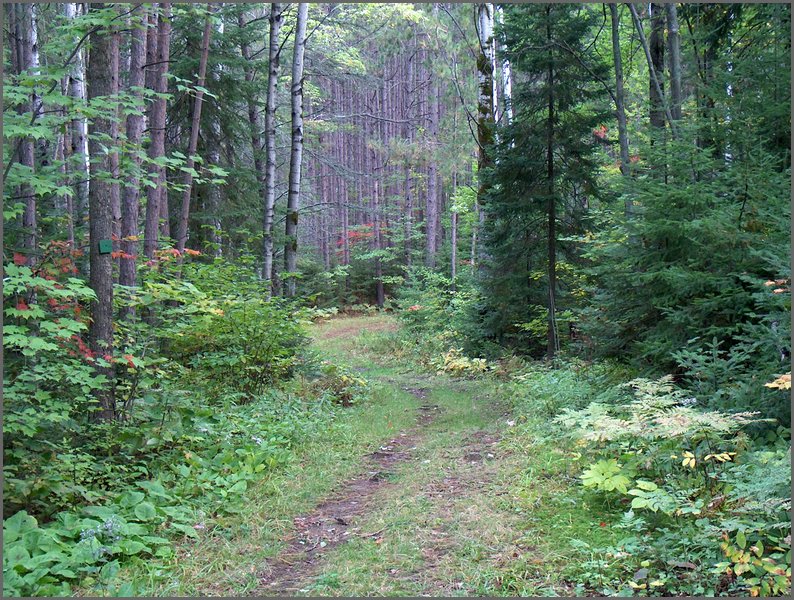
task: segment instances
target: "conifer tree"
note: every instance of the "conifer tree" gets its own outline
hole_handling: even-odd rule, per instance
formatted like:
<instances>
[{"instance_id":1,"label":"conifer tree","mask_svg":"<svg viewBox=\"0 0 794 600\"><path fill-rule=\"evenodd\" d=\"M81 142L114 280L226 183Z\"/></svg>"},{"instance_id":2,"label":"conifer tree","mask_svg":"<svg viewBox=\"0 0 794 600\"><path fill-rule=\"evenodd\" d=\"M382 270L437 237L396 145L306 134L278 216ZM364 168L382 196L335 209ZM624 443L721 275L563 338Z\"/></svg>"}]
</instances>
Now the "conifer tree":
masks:
<instances>
[{"instance_id":1,"label":"conifer tree","mask_svg":"<svg viewBox=\"0 0 794 600\"><path fill-rule=\"evenodd\" d=\"M557 267L558 254L565 254L566 248L560 247L558 238L577 230L586 201L596 193L593 130L609 116L605 89L598 83L607 77L607 65L589 49L587 37L597 15L592 8L570 5L506 6L503 33L506 50L516 81L513 93L514 120L500 131L490 195L486 203L486 238L490 265L486 279L492 322L486 327L505 341L516 333L515 324L527 322L546 310L546 354L551 358L559 348L556 318L558 300Z\"/></svg>"}]
</instances>

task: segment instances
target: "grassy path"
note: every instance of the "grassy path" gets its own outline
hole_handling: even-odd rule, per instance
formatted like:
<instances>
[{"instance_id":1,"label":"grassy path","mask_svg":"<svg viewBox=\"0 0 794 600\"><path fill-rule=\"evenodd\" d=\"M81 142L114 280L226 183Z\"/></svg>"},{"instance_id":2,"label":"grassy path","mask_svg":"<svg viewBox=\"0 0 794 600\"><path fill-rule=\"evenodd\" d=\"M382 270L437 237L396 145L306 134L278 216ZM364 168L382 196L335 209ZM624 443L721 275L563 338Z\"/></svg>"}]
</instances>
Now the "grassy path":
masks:
<instances>
[{"instance_id":1,"label":"grassy path","mask_svg":"<svg viewBox=\"0 0 794 600\"><path fill-rule=\"evenodd\" d=\"M476 562L487 556L495 557L506 551L514 534L508 526L514 515L500 510L492 492L499 465L498 433L499 407L490 402L476 383L432 378L383 367L358 346L356 334L362 330L373 331L389 325L384 319L335 319L319 327L316 345L323 353L364 372L379 388L411 393L415 424L390 438L367 458L364 473L337 489L331 500L320 505L315 511L296 519L297 533L284 555L265 567L258 593L325 595L419 594L450 595L471 592L470 585Z\"/></svg>"},{"instance_id":2,"label":"grassy path","mask_svg":"<svg viewBox=\"0 0 794 600\"><path fill-rule=\"evenodd\" d=\"M394 328L388 316L334 319L315 327L313 346L324 357L357 370L373 384L372 401L345 409L327 436L312 441L293 465L266 480L253 494L245 512L230 519L225 536L211 535L184 547L179 556L180 574L169 583L155 585L157 595L392 595L425 596L508 595L568 595L573 592L558 577L566 553L556 550L589 523L575 520L583 511L558 499L574 480L563 451L550 446L534 447L510 425L508 410L494 399L493 382L454 379L401 369L364 349L360 334Z\"/></svg>"}]
</instances>

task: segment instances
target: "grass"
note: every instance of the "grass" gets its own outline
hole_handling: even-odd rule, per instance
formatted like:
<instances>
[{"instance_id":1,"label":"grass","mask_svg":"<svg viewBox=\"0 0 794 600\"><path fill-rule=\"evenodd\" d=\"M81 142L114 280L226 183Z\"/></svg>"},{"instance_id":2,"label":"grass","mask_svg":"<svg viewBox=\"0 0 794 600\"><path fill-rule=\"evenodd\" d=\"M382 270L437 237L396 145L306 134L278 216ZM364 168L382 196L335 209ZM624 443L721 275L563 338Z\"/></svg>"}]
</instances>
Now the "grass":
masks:
<instances>
[{"instance_id":1,"label":"grass","mask_svg":"<svg viewBox=\"0 0 794 600\"><path fill-rule=\"evenodd\" d=\"M573 589L563 577L570 562L582 559L570 541L579 538L595 546L609 544L615 535L600 523L612 520L605 508L589 504L576 478L581 470L574 453L548 436L547 424L541 419L510 425L509 402L493 377L465 380L419 372L413 365L377 355L378 337L389 337L395 325L389 316L332 319L315 327L312 348L323 357L358 371L373 384L372 401L341 410L328 430L299 449L296 461L249 490L244 508L201 534L201 539L180 544L172 563L160 567L142 561L123 576L137 582L140 595L244 595L256 592L264 565L284 548L281 540L291 531L293 518L310 512L321 501L362 469L364 456L398 433L415 426L419 405L438 406L433 421L423 427L409 460L395 465L388 484L379 488L368 512L356 522L357 530L375 535L353 535L347 542L326 550L318 568L300 582L301 594L314 596L417 595L465 596L572 595ZM427 397L420 398L405 389L426 389Z\"/></svg>"},{"instance_id":2,"label":"grass","mask_svg":"<svg viewBox=\"0 0 794 600\"><path fill-rule=\"evenodd\" d=\"M157 565L142 561L120 576L125 580L135 581L141 595L233 595L250 593L258 584L258 573L267 559L276 555L283 545L279 540L292 528L292 518L308 511L342 482L351 477L360 469L362 457L398 431L414 424L417 398L394 385L381 380L385 370L376 367L360 353L351 353L347 365L361 368L374 367L373 372L363 374L373 380L372 402L339 410L337 418L321 438L313 439L299 449L296 459L282 471L276 472L249 490L244 508L238 513L221 519L215 528L196 541L186 541L179 545L173 561L166 565ZM330 359L346 356L350 341L346 336L317 339L312 347ZM317 327L321 333L339 325L334 322Z\"/></svg>"}]
</instances>

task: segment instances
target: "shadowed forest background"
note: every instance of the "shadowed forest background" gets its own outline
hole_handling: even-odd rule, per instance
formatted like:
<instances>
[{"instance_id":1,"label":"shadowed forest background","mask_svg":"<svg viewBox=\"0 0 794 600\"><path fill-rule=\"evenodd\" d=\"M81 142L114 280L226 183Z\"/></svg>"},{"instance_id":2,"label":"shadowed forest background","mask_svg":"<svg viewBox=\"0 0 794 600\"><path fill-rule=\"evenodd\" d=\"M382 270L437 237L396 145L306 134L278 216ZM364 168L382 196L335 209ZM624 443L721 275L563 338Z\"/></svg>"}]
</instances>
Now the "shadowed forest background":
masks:
<instances>
[{"instance_id":1,"label":"shadowed forest background","mask_svg":"<svg viewBox=\"0 0 794 600\"><path fill-rule=\"evenodd\" d=\"M236 593L541 595L785 595L790 593L790 373L791 17L789 4L498 4L7 3L3 10L4 595L232 594ZM317 538L330 558L299 579L279 562L290 547L289 520L304 514L355 521L322 513L322 499L355 491L383 510L378 523L408 545L392 557L380 536L363 536L370 550L339 538ZM480 513L451 527L453 509L427 510L453 531L478 531L476 552L461 533L441 550L426 539L418 509L389 525L392 476L409 490L432 472L410 464L452 469ZM395 453L384 489L348 483L367 466L373 446ZM426 460L398 448L402 433ZM378 584L357 579L356 569L385 577ZM469 464L483 460L484 480L475 482ZM226 549L205 568L220 539Z\"/></svg>"}]
</instances>

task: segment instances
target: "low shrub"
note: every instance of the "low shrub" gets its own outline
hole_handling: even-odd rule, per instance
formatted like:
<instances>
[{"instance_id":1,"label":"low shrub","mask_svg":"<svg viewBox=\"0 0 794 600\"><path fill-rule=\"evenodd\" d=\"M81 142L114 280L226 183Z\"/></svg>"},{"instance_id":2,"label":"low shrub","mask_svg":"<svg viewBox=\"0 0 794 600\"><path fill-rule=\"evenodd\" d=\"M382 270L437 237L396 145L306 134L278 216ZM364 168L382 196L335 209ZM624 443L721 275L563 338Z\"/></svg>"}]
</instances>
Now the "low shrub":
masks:
<instances>
[{"instance_id":1,"label":"low shrub","mask_svg":"<svg viewBox=\"0 0 794 600\"><path fill-rule=\"evenodd\" d=\"M626 558L621 568L598 569L598 587L594 587L593 564L585 565L574 576L600 593L637 592L667 595L682 593L749 593L753 595L786 595L790 589L790 524L786 515L790 507L790 433L780 428L776 451L753 450L753 445L765 446L769 440L753 440L744 430L760 420L756 412L730 413L700 410L688 391L675 386L669 376L656 380L636 379L620 387L631 392L631 402L618 404L590 403L586 408L567 408L554 420L572 436L588 464L581 477L583 485L599 494L607 504L629 505L621 526L633 532L615 549L586 549L592 553Z\"/></svg>"}]
</instances>

